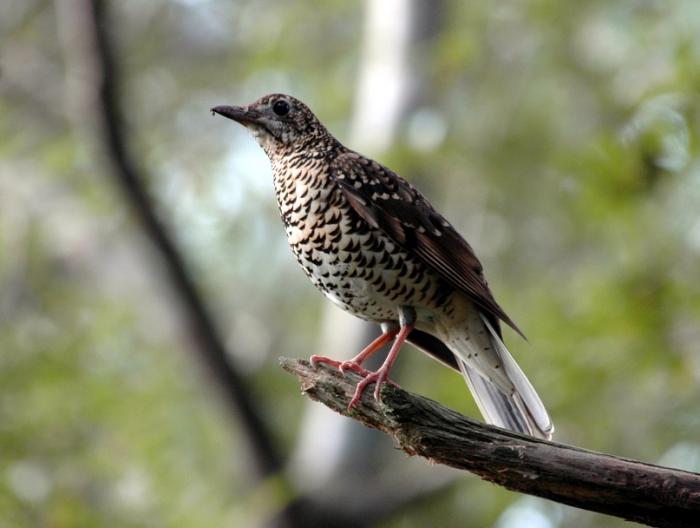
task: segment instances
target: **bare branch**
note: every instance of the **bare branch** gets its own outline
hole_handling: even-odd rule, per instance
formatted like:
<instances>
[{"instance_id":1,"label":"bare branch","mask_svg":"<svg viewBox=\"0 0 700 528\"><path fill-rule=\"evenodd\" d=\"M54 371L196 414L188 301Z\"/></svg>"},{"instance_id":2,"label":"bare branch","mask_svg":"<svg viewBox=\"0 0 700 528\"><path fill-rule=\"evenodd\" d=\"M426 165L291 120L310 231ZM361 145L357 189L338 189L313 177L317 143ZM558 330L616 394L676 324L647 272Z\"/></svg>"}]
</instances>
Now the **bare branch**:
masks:
<instances>
[{"instance_id":1,"label":"bare branch","mask_svg":"<svg viewBox=\"0 0 700 528\"><path fill-rule=\"evenodd\" d=\"M69 52L89 80L82 101L84 109L94 120L94 135L107 163L108 172L120 189L160 258L166 279L180 305L185 323L195 342L195 351L221 389L229 408L240 425L250 450L254 468L261 478L280 473L282 466L282 458L274 447L271 434L263 421L243 378L232 363L211 315L190 274L184 259L168 231L156 214L153 202L145 186L147 174L131 153L127 140L129 136L121 103L122 79L110 32L114 25L111 21L108 2L97 0L82 0L73 2L56 2L67 25L66 32L76 36Z\"/></svg>"},{"instance_id":2,"label":"bare branch","mask_svg":"<svg viewBox=\"0 0 700 528\"><path fill-rule=\"evenodd\" d=\"M382 403L375 401L369 391L358 406L349 412L347 407L359 378L355 373L345 374L325 367L315 368L305 361L281 358L282 367L300 378L303 393L339 413L357 420L369 427L378 429L393 437L399 447L409 454L422 456L433 462L469 471L510 490L537 496L591 511L599 512L657 527L696 527L700 518L700 475L532 438L474 421L433 401L390 385L382 387Z\"/></svg>"}]
</instances>

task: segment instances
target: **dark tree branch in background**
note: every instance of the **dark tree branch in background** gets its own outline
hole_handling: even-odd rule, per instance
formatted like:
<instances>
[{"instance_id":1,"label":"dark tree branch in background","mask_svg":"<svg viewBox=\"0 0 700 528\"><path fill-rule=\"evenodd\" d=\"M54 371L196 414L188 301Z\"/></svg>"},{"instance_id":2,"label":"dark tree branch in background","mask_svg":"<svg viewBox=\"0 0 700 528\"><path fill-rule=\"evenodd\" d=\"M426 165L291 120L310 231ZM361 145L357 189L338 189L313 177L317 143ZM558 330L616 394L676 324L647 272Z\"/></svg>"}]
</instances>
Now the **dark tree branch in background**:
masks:
<instances>
[{"instance_id":1,"label":"dark tree branch in background","mask_svg":"<svg viewBox=\"0 0 700 528\"><path fill-rule=\"evenodd\" d=\"M305 361L282 358L281 363L284 369L298 376L305 394L338 412L384 432L393 437L400 448L412 455L417 454L434 462L469 471L510 490L537 496L587 510L604 513L656 527L696 527L700 525L700 475L589 451L579 448L531 438L471 420L435 402L389 385L382 387L383 404L376 402L368 390L359 405L349 413L347 407L359 378L356 374L345 374L324 367L314 368Z\"/></svg>"},{"instance_id":2,"label":"dark tree branch in background","mask_svg":"<svg viewBox=\"0 0 700 528\"><path fill-rule=\"evenodd\" d=\"M109 30L111 26L107 2L99 0L76 0L72 2L56 1L56 8L64 22L68 43L68 59L80 69L81 78L88 79L87 85L78 102L81 111L90 113L89 119L95 122L94 138L109 165L110 173L128 201L141 224L145 233L161 257L167 280L180 304L190 332L195 337L196 350L220 388L246 439L253 464L259 478L281 475L286 483L282 458L273 446L271 434L262 420L243 379L230 360L220 335L176 245L157 215L144 183L148 174L138 165L127 144L128 132L119 96L122 92L121 78ZM270 524L283 527L330 526L353 528L369 526L408 505L430 498L450 486L450 481L443 479L387 489L369 486L360 492L350 494L348 489L338 489L335 499L318 495L297 497L276 513ZM286 489L285 495L293 496L294 492Z\"/></svg>"},{"instance_id":3,"label":"dark tree branch in background","mask_svg":"<svg viewBox=\"0 0 700 528\"><path fill-rule=\"evenodd\" d=\"M128 135L119 96L122 91L122 84L110 34L111 24L106 2L98 0L83 0L74 2L72 15L80 20L73 29L83 32L85 49L80 52L91 77L90 87L86 95L90 100L83 106L95 113L97 140L103 150L113 177L131 206L142 226L145 233L159 254L170 285L180 303L189 330L194 337L197 351L218 384L245 435L255 468L261 478L279 473L282 468L282 459L272 444L271 435L261 419L243 379L230 360L220 335L173 240L155 213L153 204L144 185L146 175L133 158L125 139Z\"/></svg>"}]
</instances>

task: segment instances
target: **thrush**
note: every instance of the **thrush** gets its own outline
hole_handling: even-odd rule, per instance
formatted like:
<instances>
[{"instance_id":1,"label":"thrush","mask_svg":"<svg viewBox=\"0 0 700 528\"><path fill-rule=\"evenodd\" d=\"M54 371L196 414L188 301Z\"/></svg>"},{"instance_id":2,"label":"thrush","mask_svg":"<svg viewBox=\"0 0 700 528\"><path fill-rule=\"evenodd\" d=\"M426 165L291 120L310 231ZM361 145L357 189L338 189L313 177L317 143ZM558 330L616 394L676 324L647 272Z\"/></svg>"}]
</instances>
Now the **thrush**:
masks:
<instances>
[{"instance_id":1,"label":"thrush","mask_svg":"<svg viewBox=\"0 0 700 528\"><path fill-rule=\"evenodd\" d=\"M503 343L501 322L522 333L492 296L481 265L470 245L416 188L388 168L343 146L301 101L285 94L270 94L247 106L216 106L211 111L231 119L247 128L264 150L271 163L278 207L291 249L307 276L331 301L357 317L380 324L383 333L350 361L339 361L323 356L312 356L310 361L360 373L361 377L349 406L357 405L368 385L375 384L374 395L378 400L381 385L386 382L403 342L409 342L462 375L487 423L543 438L550 439L554 428L541 399ZM383 365L372 373L361 366L366 359L393 340Z\"/></svg>"}]
</instances>

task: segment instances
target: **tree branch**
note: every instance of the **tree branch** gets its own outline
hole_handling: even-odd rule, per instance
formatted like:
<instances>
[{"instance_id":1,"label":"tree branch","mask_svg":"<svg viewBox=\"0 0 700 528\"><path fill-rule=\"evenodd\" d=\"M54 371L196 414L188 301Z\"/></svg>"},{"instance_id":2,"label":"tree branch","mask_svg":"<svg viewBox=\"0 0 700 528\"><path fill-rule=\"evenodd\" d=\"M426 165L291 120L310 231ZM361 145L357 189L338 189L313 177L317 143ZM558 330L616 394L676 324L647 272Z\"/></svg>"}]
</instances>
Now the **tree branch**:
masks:
<instances>
[{"instance_id":1,"label":"tree branch","mask_svg":"<svg viewBox=\"0 0 700 528\"><path fill-rule=\"evenodd\" d=\"M700 517L700 475L532 438L474 421L433 401L390 385L382 387L382 403L375 401L369 391L358 406L349 412L347 407L359 378L355 373L344 374L326 367L314 368L306 361L281 358L281 367L299 377L304 394L339 413L357 420L369 427L378 429L393 437L399 447L409 454L422 456L434 462L469 471L510 490L537 496L591 511L603 513L657 527L697 527Z\"/></svg>"},{"instance_id":2,"label":"tree branch","mask_svg":"<svg viewBox=\"0 0 700 528\"><path fill-rule=\"evenodd\" d=\"M149 240L160 258L166 281L175 295L181 309L186 327L194 338L195 351L219 387L247 442L253 467L260 479L280 474L283 468L282 458L274 445L271 434L258 409L245 380L232 362L217 327L175 242L157 214L144 182L148 179L147 171L141 167L129 148L125 114L121 104L122 78L110 30L115 25L110 17L110 4L102 0L81 0L74 2L56 2L58 8L69 27L64 31L71 36L71 54L88 81L81 102L85 112L94 120L94 135L107 163L108 172L122 192ZM290 518L287 526L301 526Z\"/></svg>"}]
</instances>

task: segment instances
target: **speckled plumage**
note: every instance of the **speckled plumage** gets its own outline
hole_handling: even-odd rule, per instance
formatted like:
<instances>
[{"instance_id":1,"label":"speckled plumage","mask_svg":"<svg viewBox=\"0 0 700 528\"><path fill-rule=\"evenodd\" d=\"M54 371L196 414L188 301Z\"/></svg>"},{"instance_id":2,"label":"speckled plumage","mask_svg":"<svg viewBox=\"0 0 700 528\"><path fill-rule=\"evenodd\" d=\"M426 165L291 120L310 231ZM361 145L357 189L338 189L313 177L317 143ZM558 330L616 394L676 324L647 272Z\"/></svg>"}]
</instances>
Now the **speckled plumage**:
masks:
<instances>
[{"instance_id":1,"label":"speckled plumage","mask_svg":"<svg viewBox=\"0 0 700 528\"><path fill-rule=\"evenodd\" d=\"M417 310L424 306L443 306L450 291L427 266L413 258L388 236L368 223L351 205L338 182L348 170L344 166L355 162L358 157L355 153L338 153L332 163L301 157L307 163L296 163L297 157L282 158L272 163L278 205L290 246L302 268L312 281L330 300L358 317L380 323L397 320L396 305L413 305Z\"/></svg>"},{"instance_id":2,"label":"speckled plumage","mask_svg":"<svg viewBox=\"0 0 700 528\"><path fill-rule=\"evenodd\" d=\"M219 106L212 110L247 126L271 160L278 205L290 247L307 276L334 303L358 317L382 324L386 334L350 362L338 362L324 357L315 360L354 370L365 376L351 405L357 402L367 383L376 382L378 387L386 378L404 338L463 374L485 417L494 424L549 438L553 429L541 401L501 341L500 320L520 332L494 299L483 276L482 267L469 245L412 185L382 165L346 148L336 140L302 102L283 94L271 94L246 107ZM359 363L394 336L396 340L385 365L376 373L368 373Z\"/></svg>"}]
</instances>

